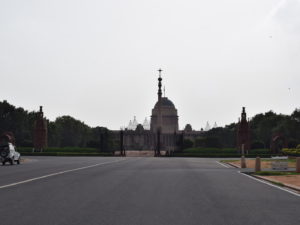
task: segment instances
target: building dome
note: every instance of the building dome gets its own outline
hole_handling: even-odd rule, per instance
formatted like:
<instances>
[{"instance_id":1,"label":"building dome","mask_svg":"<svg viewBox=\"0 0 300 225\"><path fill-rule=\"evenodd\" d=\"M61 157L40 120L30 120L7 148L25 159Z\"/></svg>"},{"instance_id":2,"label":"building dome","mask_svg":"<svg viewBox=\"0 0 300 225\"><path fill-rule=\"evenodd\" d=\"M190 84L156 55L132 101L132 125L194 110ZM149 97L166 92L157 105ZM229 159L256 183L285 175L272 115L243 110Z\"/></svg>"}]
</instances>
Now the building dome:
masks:
<instances>
[{"instance_id":1,"label":"building dome","mask_svg":"<svg viewBox=\"0 0 300 225\"><path fill-rule=\"evenodd\" d=\"M173 102L166 97L162 97L161 100L161 111L162 121L161 128L163 133L173 133L178 131L178 119L177 110L174 105ZM155 133L160 126L159 123L159 102L157 101L152 111L151 119L150 130Z\"/></svg>"},{"instance_id":2,"label":"building dome","mask_svg":"<svg viewBox=\"0 0 300 225\"><path fill-rule=\"evenodd\" d=\"M146 117L143 123L143 125L142 125L145 130L150 130L150 124L148 120L147 119Z\"/></svg>"},{"instance_id":3,"label":"building dome","mask_svg":"<svg viewBox=\"0 0 300 225\"><path fill-rule=\"evenodd\" d=\"M162 97L161 99L161 103L162 107L171 107L175 108L175 106L171 100L170 100L166 97ZM154 108L157 108L158 107L158 103L160 102L157 101Z\"/></svg>"}]
</instances>

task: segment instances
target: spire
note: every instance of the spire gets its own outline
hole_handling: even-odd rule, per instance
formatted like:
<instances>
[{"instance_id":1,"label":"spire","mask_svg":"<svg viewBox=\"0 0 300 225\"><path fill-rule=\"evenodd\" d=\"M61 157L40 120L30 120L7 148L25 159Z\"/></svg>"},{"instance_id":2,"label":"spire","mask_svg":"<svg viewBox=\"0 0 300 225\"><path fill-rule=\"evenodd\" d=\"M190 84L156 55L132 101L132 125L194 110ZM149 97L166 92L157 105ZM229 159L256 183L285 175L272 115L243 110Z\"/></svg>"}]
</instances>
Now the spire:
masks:
<instances>
[{"instance_id":1,"label":"spire","mask_svg":"<svg viewBox=\"0 0 300 225\"><path fill-rule=\"evenodd\" d=\"M158 99L160 102L162 95L162 89L161 91L162 84L162 80L161 75L162 69L159 69L158 72L159 72L158 85Z\"/></svg>"},{"instance_id":2,"label":"spire","mask_svg":"<svg viewBox=\"0 0 300 225\"><path fill-rule=\"evenodd\" d=\"M138 124L136 117L135 115L132 123L132 129L135 130Z\"/></svg>"},{"instance_id":3,"label":"spire","mask_svg":"<svg viewBox=\"0 0 300 225\"><path fill-rule=\"evenodd\" d=\"M205 129L205 131L209 131L211 128L209 122L207 121Z\"/></svg>"},{"instance_id":4,"label":"spire","mask_svg":"<svg viewBox=\"0 0 300 225\"><path fill-rule=\"evenodd\" d=\"M39 114L42 119L43 117L43 106L40 106Z\"/></svg>"},{"instance_id":5,"label":"spire","mask_svg":"<svg viewBox=\"0 0 300 225\"><path fill-rule=\"evenodd\" d=\"M246 114L245 107L242 108L241 120L246 120Z\"/></svg>"},{"instance_id":6,"label":"spire","mask_svg":"<svg viewBox=\"0 0 300 225\"><path fill-rule=\"evenodd\" d=\"M132 121L131 120L129 121L128 130L132 130Z\"/></svg>"},{"instance_id":7,"label":"spire","mask_svg":"<svg viewBox=\"0 0 300 225\"><path fill-rule=\"evenodd\" d=\"M150 130L150 125L147 119L147 117L146 117L143 123L143 126L145 130Z\"/></svg>"}]
</instances>

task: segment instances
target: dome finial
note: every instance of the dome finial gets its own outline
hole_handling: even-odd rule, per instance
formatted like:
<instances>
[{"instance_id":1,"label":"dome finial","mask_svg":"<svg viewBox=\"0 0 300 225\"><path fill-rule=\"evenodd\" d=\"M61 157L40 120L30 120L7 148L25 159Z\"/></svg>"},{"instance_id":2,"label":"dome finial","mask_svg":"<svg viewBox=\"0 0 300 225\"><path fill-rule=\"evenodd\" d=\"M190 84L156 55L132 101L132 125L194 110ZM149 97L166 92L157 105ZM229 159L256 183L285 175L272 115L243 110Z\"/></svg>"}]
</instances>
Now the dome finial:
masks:
<instances>
[{"instance_id":1,"label":"dome finial","mask_svg":"<svg viewBox=\"0 0 300 225\"><path fill-rule=\"evenodd\" d=\"M158 85L158 99L160 102L162 95L162 89L161 91L162 84L162 80L161 75L162 69L159 69L158 72L159 72Z\"/></svg>"},{"instance_id":2,"label":"dome finial","mask_svg":"<svg viewBox=\"0 0 300 225\"><path fill-rule=\"evenodd\" d=\"M158 70L159 74L159 78L161 78L161 73L163 70L161 68Z\"/></svg>"}]
</instances>

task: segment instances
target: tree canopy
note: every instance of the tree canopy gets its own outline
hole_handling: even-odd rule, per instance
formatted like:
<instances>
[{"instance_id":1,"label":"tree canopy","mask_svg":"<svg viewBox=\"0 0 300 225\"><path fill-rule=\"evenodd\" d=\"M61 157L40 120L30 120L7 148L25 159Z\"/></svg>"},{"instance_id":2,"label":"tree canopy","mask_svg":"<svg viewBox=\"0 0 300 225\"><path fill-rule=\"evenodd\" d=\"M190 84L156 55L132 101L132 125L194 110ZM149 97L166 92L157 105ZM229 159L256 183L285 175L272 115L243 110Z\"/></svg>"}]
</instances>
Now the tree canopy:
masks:
<instances>
[{"instance_id":1,"label":"tree canopy","mask_svg":"<svg viewBox=\"0 0 300 225\"><path fill-rule=\"evenodd\" d=\"M251 149L264 148L270 148L271 138L275 135L280 135L285 138L287 147L292 148L296 147L300 142L300 110L296 109L291 115L287 115L277 114L272 111L255 115L250 121L251 143ZM237 129L238 123L233 123L224 127L214 128L204 133L203 137L196 139L194 143L195 147L225 147L229 148L236 147Z\"/></svg>"},{"instance_id":2,"label":"tree canopy","mask_svg":"<svg viewBox=\"0 0 300 225\"><path fill-rule=\"evenodd\" d=\"M85 123L70 116L62 116L53 121L48 121L48 143L49 147L82 147L107 148L109 147L109 140L101 141L101 136L109 139L110 134L106 127L97 127L93 128L85 124ZM17 145L24 147L32 147L34 121L35 121L39 112L29 112L20 107L17 108L6 101L0 102L0 133L8 131L12 132L15 136ZM101 142L103 146L100 146Z\"/></svg>"},{"instance_id":3,"label":"tree canopy","mask_svg":"<svg viewBox=\"0 0 300 225\"><path fill-rule=\"evenodd\" d=\"M90 127L83 122L70 116L62 116L53 121L48 121L48 143L49 147L93 147L101 149L106 149L114 145L111 138L111 133L106 127ZM280 135L285 137L287 147L293 148L300 144L300 109L296 109L289 115L277 114L272 111L255 115L250 121L252 148L270 147L271 139L273 135ZM39 112L29 112L20 107L16 107L10 104L6 101L0 101L0 134L6 131L12 132L15 136L17 145L24 147L33 147L33 128L34 122ZM204 133L203 137L198 138L194 144L197 147L236 147L236 141L237 123L233 123L224 127L214 128Z\"/></svg>"}]
</instances>

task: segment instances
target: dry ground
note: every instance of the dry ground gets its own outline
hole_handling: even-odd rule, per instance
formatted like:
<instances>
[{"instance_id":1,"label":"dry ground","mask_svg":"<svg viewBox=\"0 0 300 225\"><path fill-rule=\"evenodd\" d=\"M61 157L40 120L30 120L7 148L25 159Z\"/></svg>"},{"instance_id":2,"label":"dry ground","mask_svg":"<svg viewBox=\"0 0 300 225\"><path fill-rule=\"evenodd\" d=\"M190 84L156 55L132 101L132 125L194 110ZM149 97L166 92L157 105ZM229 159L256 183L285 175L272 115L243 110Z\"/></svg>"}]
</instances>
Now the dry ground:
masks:
<instances>
[{"instance_id":1,"label":"dry ground","mask_svg":"<svg viewBox=\"0 0 300 225\"><path fill-rule=\"evenodd\" d=\"M271 163L273 161L269 160L261 160L261 168L263 169L272 168ZM246 162L247 168L255 168L255 159L247 159ZM241 163L240 165L240 160L235 160L237 161L232 161L228 163L232 164L237 167L240 167ZM295 168L296 164L295 162L289 162L288 165L289 168Z\"/></svg>"},{"instance_id":2,"label":"dry ground","mask_svg":"<svg viewBox=\"0 0 300 225\"><path fill-rule=\"evenodd\" d=\"M259 175L261 176L256 176L273 182L280 183L281 183L287 186L298 189L300 190L300 175L285 175L267 176L263 176ZM271 165L272 161L273 160L261 160L261 168L264 169L269 169L273 167ZM246 162L247 168L255 168L255 159L247 159ZM233 161L227 162L237 167L240 167L240 160L237 160ZM294 168L296 167L296 163L292 161L289 161L288 163L288 167L290 168Z\"/></svg>"},{"instance_id":3,"label":"dry ground","mask_svg":"<svg viewBox=\"0 0 300 225\"><path fill-rule=\"evenodd\" d=\"M258 177L269 180L274 182L278 182L283 184L287 186L291 186L292 187L300 190L300 175L281 175L277 176L256 176Z\"/></svg>"}]
</instances>

